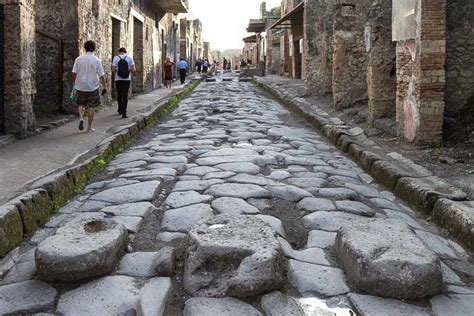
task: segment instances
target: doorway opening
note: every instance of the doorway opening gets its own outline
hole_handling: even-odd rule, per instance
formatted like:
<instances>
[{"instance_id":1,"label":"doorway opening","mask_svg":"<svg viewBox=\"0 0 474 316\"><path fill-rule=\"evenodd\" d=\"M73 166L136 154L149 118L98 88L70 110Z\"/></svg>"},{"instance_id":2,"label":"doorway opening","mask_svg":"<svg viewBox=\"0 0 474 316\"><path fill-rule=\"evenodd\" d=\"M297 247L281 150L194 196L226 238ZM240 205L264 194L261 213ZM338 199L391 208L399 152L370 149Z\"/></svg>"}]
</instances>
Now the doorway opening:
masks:
<instances>
[{"instance_id":1,"label":"doorway opening","mask_svg":"<svg viewBox=\"0 0 474 316\"><path fill-rule=\"evenodd\" d=\"M300 41L299 39L293 42L294 52L293 50L294 66L294 79L301 79L302 77L302 55Z\"/></svg>"}]
</instances>

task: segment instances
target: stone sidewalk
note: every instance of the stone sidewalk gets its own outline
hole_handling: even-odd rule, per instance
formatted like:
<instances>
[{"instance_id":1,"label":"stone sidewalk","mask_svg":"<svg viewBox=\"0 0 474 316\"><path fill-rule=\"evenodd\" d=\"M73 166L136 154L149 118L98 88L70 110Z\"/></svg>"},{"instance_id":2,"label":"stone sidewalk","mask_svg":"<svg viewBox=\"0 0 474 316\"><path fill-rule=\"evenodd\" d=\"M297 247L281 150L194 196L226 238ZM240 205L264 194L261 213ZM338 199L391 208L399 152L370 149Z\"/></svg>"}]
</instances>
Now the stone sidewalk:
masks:
<instances>
[{"instance_id":1,"label":"stone sidewalk","mask_svg":"<svg viewBox=\"0 0 474 316\"><path fill-rule=\"evenodd\" d=\"M163 100L184 86L175 84L172 89L160 88L146 94L136 96L130 100L128 108L129 119L123 119L117 113L116 104L101 110L96 115L94 123L95 133L82 132L78 130L78 121L75 120L55 129L9 145L0 149L0 205L26 191L29 183L41 177L60 169L82 161L95 150L96 146L122 127L128 125L136 120L136 116L141 113L149 111L152 105Z\"/></svg>"},{"instance_id":2,"label":"stone sidewalk","mask_svg":"<svg viewBox=\"0 0 474 316\"><path fill-rule=\"evenodd\" d=\"M347 118L339 112L334 111L330 97L304 97L304 81L273 75L264 77L259 77L255 79L258 85L270 93L293 110L301 115L315 127L328 137L331 142L350 156L368 173L412 207L427 215L429 220L435 221L470 248L474 249L474 201L465 191L451 183L450 179L440 177L432 168L417 164L397 151L397 147L393 148L382 140L377 140L368 129L363 128Z\"/></svg>"}]
</instances>

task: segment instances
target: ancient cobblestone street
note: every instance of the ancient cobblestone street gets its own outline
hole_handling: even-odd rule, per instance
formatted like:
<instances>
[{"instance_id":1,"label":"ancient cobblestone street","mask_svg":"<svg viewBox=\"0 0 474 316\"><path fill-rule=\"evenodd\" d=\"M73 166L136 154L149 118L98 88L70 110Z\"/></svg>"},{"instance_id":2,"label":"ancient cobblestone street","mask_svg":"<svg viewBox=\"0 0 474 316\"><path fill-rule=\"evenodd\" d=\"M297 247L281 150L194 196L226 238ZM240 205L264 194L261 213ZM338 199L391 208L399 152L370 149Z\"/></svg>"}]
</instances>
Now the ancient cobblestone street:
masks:
<instances>
[{"instance_id":1,"label":"ancient cobblestone street","mask_svg":"<svg viewBox=\"0 0 474 316\"><path fill-rule=\"evenodd\" d=\"M352 315L351 310L360 315L472 315L474 308L474 267L470 253L402 203L302 120L250 82L203 82L163 120L141 134L136 143L115 158L107 168L27 242L0 262L0 314L37 313L42 312L73 315Z\"/></svg>"}]
</instances>

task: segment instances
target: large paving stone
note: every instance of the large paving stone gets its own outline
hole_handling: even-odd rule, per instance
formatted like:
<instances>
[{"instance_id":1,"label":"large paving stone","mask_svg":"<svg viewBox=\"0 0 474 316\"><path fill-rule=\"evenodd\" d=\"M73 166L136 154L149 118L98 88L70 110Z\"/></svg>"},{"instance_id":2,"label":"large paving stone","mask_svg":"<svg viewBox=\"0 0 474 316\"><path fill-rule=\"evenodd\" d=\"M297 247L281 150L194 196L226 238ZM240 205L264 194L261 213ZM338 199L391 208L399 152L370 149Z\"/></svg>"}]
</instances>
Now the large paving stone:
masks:
<instances>
[{"instance_id":1,"label":"large paving stone","mask_svg":"<svg viewBox=\"0 0 474 316\"><path fill-rule=\"evenodd\" d=\"M446 296L448 295L440 295L433 298L430 301L432 308L432 310L435 316L443 316L447 315L452 316L461 316L472 315L474 308L474 295L452 295Z\"/></svg>"},{"instance_id":2,"label":"large paving stone","mask_svg":"<svg viewBox=\"0 0 474 316\"><path fill-rule=\"evenodd\" d=\"M152 212L155 208L152 203L146 202L140 202L138 203L131 203L113 206L107 207L102 209L101 212L108 214L111 214L115 216L126 216L145 217Z\"/></svg>"},{"instance_id":3,"label":"large paving stone","mask_svg":"<svg viewBox=\"0 0 474 316\"><path fill-rule=\"evenodd\" d=\"M250 149L234 148L223 148L214 151L210 151L206 153L201 155L201 157L211 157L230 156L244 156L255 155L259 154L255 151Z\"/></svg>"},{"instance_id":4,"label":"large paving stone","mask_svg":"<svg viewBox=\"0 0 474 316\"><path fill-rule=\"evenodd\" d=\"M313 197L313 195L307 191L294 186L288 185L282 185L280 186L270 186L269 189L270 193L273 198L277 198L289 201L297 202L305 198L309 197Z\"/></svg>"},{"instance_id":5,"label":"large paving stone","mask_svg":"<svg viewBox=\"0 0 474 316\"><path fill-rule=\"evenodd\" d=\"M313 230L309 232L308 236L307 247L329 248L334 246L337 233L333 232L328 232L320 230Z\"/></svg>"},{"instance_id":6,"label":"large paving stone","mask_svg":"<svg viewBox=\"0 0 474 316\"><path fill-rule=\"evenodd\" d=\"M57 295L57 291L54 288L47 284L39 281L32 280L0 287L0 315L14 315L35 313L49 310L54 307L55 300Z\"/></svg>"},{"instance_id":7,"label":"large paving stone","mask_svg":"<svg viewBox=\"0 0 474 316\"><path fill-rule=\"evenodd\" d=\"M174 268L174 254L171 248L164 248L157 252L137 252L126 254L120 262L117 272L117 274L125 275L135 277L152 277L157 275L164 276L168 276L172 275Z\"/></svg>"},{"instance_id":8,"label":"large paving stone","mask_svg":"<svg viewBox=\"0 0 474 316\"><path fill-rule=\"evenodd\" d=\"M350 213L357 215L368 217L372 217L376 214L375 210L363 203L355 201L349 201L345 200L347 201L336 201L336 207L338 211L340 211Z\"/></svg>"},{"instance_id":9,"label":"large paving stone","mask_svg":"<svg viewBox=\"0 0 474 316\"><path fill-rule=\"evenodd\" d=\"M366 221L368 218L348 213L338 212L327 212L319 211L305 216L303 219L303 223L306 228L313 230L321 230L331 232L337 232L340 228L355 222L362 221Z\"/></svg>"},{"instance_id":10,"label":"large paving stone","mask_svg":"<svg viewBox=\"0 0 474 316\"><path fill-rule=\"evenodd\" d=\"M256 165L250 162L239 162L235 163L227 163L216 165L216 169L217 167L223 171L228 171L232 172L249 174L254 175L260 173L260 168Z\"/></svg>"},{"instance_id":11,"label":"large paving stone","mask_svg":"<svg viewBox=\"0 0 474 316\"><path fill-rule=\"evenodd\" d=\"M246 316L262 316L264 315L252 306L248 304L238 300L234 298L207 298L199 297L197 298L192 298L187 301L184 310L184 316L203 316L207 315L224 316L235 316L239 315Z\"/></svg>"},{"instance_id":12,"label":"large paving stone","mask_svg":"<svg viewBox=\"0 0 474 316\"><path fill-rule=\"evenodd\" d=\"M264 189L259 186L251 184L227 183L223 184L213 185L210 189L206 191L206 194L212 195L216 197L232 197L245 199L252 198L261 198L270 197L270 193L268 190Z\"/></svg>"},{"instance_id":13,"label":"large paving stone","mask_svg":"<svg viewBox=\"0 0 474 316\"><path fill-rule=\"evenodd\" d=\"M48 238L41 243L36 250L35 255L36 264L39 278L52 281L74 281L100 275L106 274L112 270L126 246L128 235L127 231L124 226L112 220L100 219L86 219L68 224L58 229L55 235Z\"/></svg>"},{"instance_id":14,"label":"large paving stone","mask_svg":"<svg viewBox=\"0 0 474 316\"><path fill-rule=\"evenodd\" d=\"M290 244L286 240L282 238L278 238L283 252L287 257L300 261L314 264L330 266L330 262L326 259L325 254L323 250L319 248L312 248L301 250L294 250Z\"/></svg>"},{"instance_id":15,"label":"large paving stone","mask_svg":"<svg viewBox=\"0 0 474 316\"><path fill-rule=\"evenodd\" d=\"M225 182L224 181L220 179L210 179L208 180L191 180L181 181L177 182L174 188L173 187L173 192L180 191L203 191L207 189L211 186L221 183Z\"/></svg>"},{"instance_id":16,"label":"large paving stone","mask_svg":"<svg viewBox=\"0 0 474 316\"><path fill-rule=\"evenodd\" d=\"M294 260L289 260L288 273L288 281L303 295L321 295L327 297L345 294L350 290L346 284L344 274L342 270L335 268L311 264Z\"/></svg>"},{"instance_id":17,"label":"large paving stone","mask_svg":"<svg viewBox=\"0 0 474 316\"><path fill-rule=\"evenodd\" d=\"M196 204L190 206L169 210L164 213L161 224L161 229L165 231L177 232L181 232L186 233L191 229L197 224L201 222L206 220L213 215L213 209L209 205L205 204Z\"/></svg>"},{"instance_id":18,"label":"large paving stone","mask_svg":"<svg viewBox=\"0 0 474 316\"><path fill-rule=\"evenodd\" d=\"M244 214L256 214L260 211L255 207L249 204L243 199L235 198L222 197L217 199L212 202L212 207L217 211L222 214L231 214L235 215Z\"/></svg>"},{"instance_id":19,"label":"large paving stone","mask_svg":"<svg viewBox=\"0 0 474 316\"><path fill-rule=\"evenodd\" d=\"M108 276L83 285L78 288L65 293L61 296L58 303L56 312L62 315L97 315L98 311L102 315L122 315L130 312L136 310L140 293L137 287L137 283L134 278L123 276Z\"/></svg>"},{"instance_id":20,"label":"large paving stone","mask_svg":"<svg viewBox=\"0 0 474 316\"><path fill-rule=\"evenodd\" d=\"M297 209L309 212L324 211L332 211L336 210L336 208L334 204L331 200L318 198L308 197L300 201L297 205Z\"/></svg>"},{"instance_id":21,"label":"large paving stone","mask_svg":"<svg viewBox=\"0 0 474 316\"><path fill-rule=\"evenodd\" d=\"M407 224L392 220L376 220L366 223L358 223L342 227L337 236L335 248L342 265L351 283L357 288L369 294L392 298L405 299L415 299L438 294L441 290L442 276L439 258L420 241Z\"/></svg>"},{"instance_id":22,"label":"large paving stone","mask_svg":"<svg viewBox=\"0 0 474 316\"><path fill-rule=\"evenodd\" d=\"M190 240L186 260L184 279L184 284L187 291L193 295L212 297L226 296L243 297L256 295L280 288L283 280L283 260L280 250L280 246L271 228L255 216L243 216L220 215L210 219L202 225L194 228L189 235Z\"/></svg>"},{"instance_id":23,"label":"large paving stone","mask_svg":"<svg viewBox=\"0 0 474 316\"><path fill-rule=\"evenodd\" d=\"M114 188L103 191L92 196L91 199L116 204L135 203L133 202L151 201L154 199L160 188L161 182L159 181L149 181L130 185L128 185Z\"/></svg>"},{"instance_id":24,"label":"large paving stone","mask_svg":"<svg viewBox=\"0 0 474 316\"><path fill-rule=\"evenodd\" d=\"M303 310L296 300L291 297L285 295L280 292L276 291L265 295L262 298L261 305L267 316L304 316L305 314Z\"/></svg>"},{"instance_id":25,"label":"large paving stone","mask_svg":"<svg viewBox=\"0 0 474 316\"><path fill-rule=\"evenodd\" d=\"M160 316L164 315L165 310L167 302L171 294L172 290L172 282L170 278L153 278L142 288L137 310L137 314L141 316Z\"/></svg>"},{"instance_id":26,"label":"large paving stone","mask_svg":"<svg viewBox=\"0 0 474 316\"><path fill-rule=\"evenodd\" d=\"M194 204L203 203L210 201L213 197L209 195L202 195L195 191L179 191L170 193L165 202L165 204L173 208L178 208Z\"/></svg>"},{"instance_id":27,"label":"large paving stone","mask_svg":"<svg viewBox=\"0 0 474 316\"><path fill-rule=\"evenodd\" d=\"M382 315L387 316L430 316L431 314L428 309L413 305L394 299L386 299L374 296L350 293L348 297L354 307L355 311L361 316L378 316Z\"/></svg>"}]
</instances>

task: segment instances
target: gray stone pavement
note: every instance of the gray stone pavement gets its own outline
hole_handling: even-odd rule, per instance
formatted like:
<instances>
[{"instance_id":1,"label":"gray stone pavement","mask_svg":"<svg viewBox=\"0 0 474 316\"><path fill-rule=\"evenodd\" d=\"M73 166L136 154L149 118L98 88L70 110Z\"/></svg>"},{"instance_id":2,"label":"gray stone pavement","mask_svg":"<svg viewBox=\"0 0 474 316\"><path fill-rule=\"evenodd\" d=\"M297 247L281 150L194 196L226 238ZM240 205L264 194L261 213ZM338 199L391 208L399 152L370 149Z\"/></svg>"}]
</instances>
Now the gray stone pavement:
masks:
<instances>
[{"instance_id":1,"label":"gray stone pavement","mask_svg":"<svg viewBox=\"0 0 474 316\"><path fill-rule=\"evenodd\" d=\"M123 314L158 315L320 315L351 315L350 309L361 315L469 315L474 309L474 267L471 253L443 235L435 226L419 218L416 213L378 185L353 162L302 121L250 83L222 82L203 83L164 121L142 134L136 144L115 158L104 172L71 201L25 244L0 262L0 314L47 312L69 315L113 315ZM99 224L106 217L124 225L129 232L128 255L117 254L112 257L118 265L102 276L75 282L68 285L40 280L35 263L36 249L43 242L41 256L48 256L48 248L57 229L64 235L70 225L91 221L82 234L105 234ZM268 294L241 300L247 286L257 282L251 272L258 268L264 282L257 284ZM196 277L198 272L204 285L194 299L184 289L196 287L185 282ZM262 241L269 240L268 251L255 251L252 242L244 243L245 238ZM251 217L252 229L245 229L245 224L231 225L233 216ZM283 266L288 273L269 285L266 275L278 273ZM183 277L184 258L192 253L194 269L186 268L187 277ZM227 279L229 289L214 281L212 274L218 280ZM278 245L285 258L272 257ZM187 254L175 257L169 247ZM62 250L56 248L51 255L59 256ZM73 251L60 244L66 255ZM188 232L193 240L188 249ZM208 297L223 292L225 297ZM167 255L157 253L164 248Z\"/></svg>"},{"instance_id":2,"label":"gray stone pavement","mask_svg":"<svg viewBox=\"0 0 474 316\"><path fill-rule=\"evenodd\" d=\"M26 184L37 178L81 160L81 156L91 150L104 139L110 136L115 128L128 124L133 120L133 116L143 111L155 102L163 99L182 86L177 84L171 89L158 89L146 94L136 96L130 100L128 108L129 119L122 119L117 113L116 105L108 107L96 113L94 125L95 133L79 132L78 127L78 121L71 122L52 130L21 141L17 141L4 147L0 148L0 205L25 191Z\"/></svg>"}]
</instances>

